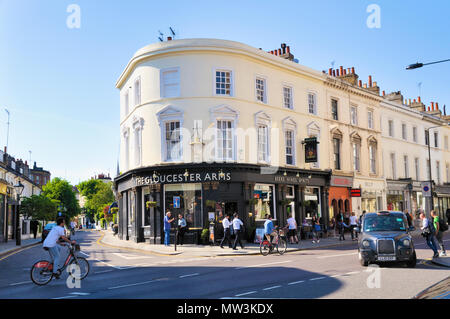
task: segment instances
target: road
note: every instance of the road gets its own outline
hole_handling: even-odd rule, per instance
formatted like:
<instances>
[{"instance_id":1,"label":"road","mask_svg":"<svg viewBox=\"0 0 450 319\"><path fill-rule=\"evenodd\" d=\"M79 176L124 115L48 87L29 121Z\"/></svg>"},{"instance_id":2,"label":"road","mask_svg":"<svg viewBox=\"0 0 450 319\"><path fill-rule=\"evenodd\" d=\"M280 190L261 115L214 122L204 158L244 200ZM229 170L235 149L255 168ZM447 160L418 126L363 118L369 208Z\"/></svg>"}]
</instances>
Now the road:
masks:
<instances>
[{"instance_id":1,"label":"road","mask_svg":"<svg viewBox=\"0 0 450 319\"><path fill-rule=\"evenodd\" d=\"M91 268L88 277L81 282L81 288L68 288L66 284L67 274L43 287L36 286L30 280L29 271L32 263L49 255L40 246L32 247L0 260L0 299L41 298L47 299L114 298L160 298L164 299L177 298L183 299L198 298L330 298L354 299L361 298L411 298L423 290L448 277L449 273L448 269L436 266L425 260L431 257L432 253L426 246L422 238L417 239L415 244L419 261L415 269L391 265L378 268L361 267L357 259L356 244L340 247L292 252L281 256L276 254L267 256L205 257L165 256L108 247L98 242L100 233L92 231L78 231L74 238L81 243L80 255L88 258ZM448 245L450 240L448 235L445 239Z\"/></svg>"}]
</instances>

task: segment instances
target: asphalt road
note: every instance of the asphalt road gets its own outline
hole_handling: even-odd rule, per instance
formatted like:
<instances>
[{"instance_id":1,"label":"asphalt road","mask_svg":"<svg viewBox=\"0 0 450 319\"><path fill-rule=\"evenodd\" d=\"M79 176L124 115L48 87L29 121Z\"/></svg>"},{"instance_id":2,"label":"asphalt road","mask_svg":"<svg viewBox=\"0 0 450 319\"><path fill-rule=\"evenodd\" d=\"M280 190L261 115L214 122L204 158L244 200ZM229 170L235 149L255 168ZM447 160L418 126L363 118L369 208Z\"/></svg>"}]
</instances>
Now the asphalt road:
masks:
<instances>
[{"instance_id":1,"label":"asphalt road","mask_svg":"<svg viewBox=\"0 0 450 319\"><path fill-rule=\"evenodd\" d=\"M362 267L358 261L356 244L341 247L293 252L284 255L216 257L159 256L154 254L107 247L97 242L101 234L91 231L78 231L74 238L81 243L80 255L88 258L91 266L90 273L81 283L81 288L69 288L66 284L67 274L43 287L35 286L30 279L30 268L35 261L48 258L48 253L39 246L27 249L0 260L0 299L42 298L46 299L113 298L178 298L182 299L199 298L337 298L349 299L366 298L411 298L427 288L449 276L449 270L432 264L428 260L433 252L426 246L424 240L420 238L415 241L419 261L417 267L412 269L401 266L388 265L380 268ZM450 237L446 236L446 243L450 247Z\"/></svg>"}]
</instances>

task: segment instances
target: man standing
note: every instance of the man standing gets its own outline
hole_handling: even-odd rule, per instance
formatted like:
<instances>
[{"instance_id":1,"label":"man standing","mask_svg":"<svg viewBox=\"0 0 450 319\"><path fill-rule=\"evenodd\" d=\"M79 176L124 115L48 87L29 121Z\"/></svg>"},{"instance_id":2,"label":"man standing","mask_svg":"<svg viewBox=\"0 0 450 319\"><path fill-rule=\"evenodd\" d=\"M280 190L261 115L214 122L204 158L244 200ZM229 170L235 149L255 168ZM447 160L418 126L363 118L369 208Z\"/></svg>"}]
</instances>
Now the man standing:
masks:
<instances>
[{"instance_id":1,"label":"man standing","mask_svg":"<svg viewBox=\"0 0 450 319\"><path fill-rule=\"evenodd\" d=\"M422 221L422 236L425 237L427 245L432 249L434 253L433 258L435 258L439 257L438 250L435 243L434 233L435 231L433 224L434 223L430 223L430 222L423 212L420 213L420 218Z\"/></svg>"},{"instance_id":2,"label":"man standing","mask_svg":"<svg viewBox=\"0 0 450 319\"><path fill-rule=\"evenodd\" d=\"M184 237L187 227L187 225L186 221L181 213L178 216L178 229L177 240L177 244L183 245Z\"/></svg>"},{"instance_id":3,"label":"man standing","mask_svg":"<svg viewBox=\"0 0 450 319\"><path fill-rule=\"evenodd\" d=\"M431 215L433 220L434 226L436 230L436 238L441 249L440 257L445 256L446 256L446 252L443 241L443 237L444 231L440 226L440 219L439 217L433 209L431 212Z\"/></svg>"},{"instance_id":4,"label":"man standing","mask_svg":"<svg viewBox=\"0 0 450 319\"><path fill-rule=\"evenodd\" d=\"M294 244L294 239L296 244L298 244L299 241L297 235L297 224L293 213L291 216L287 221L289 227L289 231L288 233L291 244Z\"/></svg>"},{"instance_id":5,"label":"man standing","mask_svg":"<svg viewBox=\"0 0 450 319\"><path fill-rule=\"evenodd\" d=\"M36 220L32 220L30 223L30 227L32 232L34 236L34 239L36 239L37 235L38 226L39 222Z\"/></svg>"},{"instance_id":6,"label":"man standing","mask_svg":"<svg viewBox=\"0 0 450 319\"><path fill-rule=\"evenodd\" d=\"M69 243L73 244L77 243L74 241L70 241L65 235L64 222L64 218L60 217L56 219L57 226L53 227L47 236L43 243L43 247L48 249L51 256L53 260L53 272L55 279L59 279L61 273L60 268L59 259L60 253L60 249L58 241L61 239Z\"/></svg>"},{"instance_id":7,"label":"man standing","mask_svg":"<svg viewBox=\"0 0 450 319\"><path fill-rule=\"evenodd\" d=\"M233 250L237 250L236 246L238 242L243 250L244 248L244 247L241 242L241 234L243 223L239 218L237 213L234 213L234 217L233 222L232 221L234 231L236 236L235 241L233 246Z\"/></svg>"},{"instance_id":8,"label":"man standing","mask_svg":"<svg viewBox=\"0 0 450 319\"><path fill-rule=\"evenodd\" d=\"M224 236L221 241L220 243L220 247L223 249L224 248L223 245L226 239L230 248L232 248L231 238L230 227L229 215L227 213L222 221L222 223L224 230Z\"/></svg>"},{"instance_id":9,"label":"man standing","mask_svg":"<svg viewBox=\"0 0 450 319\"><path fill-rule=\"evenodd\" d=\"M170 246L170 236L171 224L174 220L174 218L171 218L171 213L169 209L167 209L167 212L165 217L164 218L164 228L165 238L164 242L165 246Z\"/></svg>"},{"instance_id":10,"label":"man standing","mask_svg":"<svg viewBox=\"0 0 450 319\"><path fill-rule=\"evenodd\" d=\"M412 218L410 214L409 213L408 209L406 209L405 208L404 213L407 219L408 223L408 228L412 226Z\"/></svg>"}]
</instances>

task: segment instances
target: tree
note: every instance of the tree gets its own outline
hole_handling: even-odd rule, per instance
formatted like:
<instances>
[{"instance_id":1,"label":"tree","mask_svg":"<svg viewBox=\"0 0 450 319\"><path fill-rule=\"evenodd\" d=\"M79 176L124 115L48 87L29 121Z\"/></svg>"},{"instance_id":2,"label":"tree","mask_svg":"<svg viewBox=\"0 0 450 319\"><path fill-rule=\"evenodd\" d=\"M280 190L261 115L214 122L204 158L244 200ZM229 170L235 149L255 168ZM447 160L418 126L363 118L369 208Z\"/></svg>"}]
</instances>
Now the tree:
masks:
<instances>
[{"instance_id":1,"label":"tree","mask_svg":"<svg viewBox=\"0 0 450 319\"><path fill-rule=\"evenodd\" d=\"M70 219L76 216L80 213L80 208L75 193L72 188L69 182L63 179L59 178L54 178L48 183L43 187L43 195L50 199L54 200L58 200L65 209L64 214L68 219Z\"/></svg>"},{"instance_id":2,"label":"tree","mask_svg":"<svg viewBox=\"0 0 450 319\"><path fill-rule=\"evenodd\" d=\"M21 206L21 213L27 217L37 220L42 220L49 221L54 220L57 213L57 208L59 204L59 200L53 200L41 194L42 195L33 195L29 197L22 199Z\"/></svg>"},{"instance_id":3,"label":"tree","mask_svg":"<svg viewBox=\"0 0 450 319\"><path fill-rule=\"evenodd\" d=\"M77 187L81 195L85 197L86 197L87 200L93 199L92 198L102 187L105 183L99 180L90 179L92 180L84 181L77 185Z\"/></svg>"},{"instance_id":4,"label":"tree","mask_svg":"<svg viewBox=\"0 0 450 319\"><path fill-rule=\"evenodd\" d=\"M111 205L115 200L115 198L112 190L111 183L106 183L100 182L103 184L98 185L98 191L89 199L87 199L85 207L89 209L96 213L102 210L103 210L104 206L107 205Z\"/></svg>"}]
</instances>

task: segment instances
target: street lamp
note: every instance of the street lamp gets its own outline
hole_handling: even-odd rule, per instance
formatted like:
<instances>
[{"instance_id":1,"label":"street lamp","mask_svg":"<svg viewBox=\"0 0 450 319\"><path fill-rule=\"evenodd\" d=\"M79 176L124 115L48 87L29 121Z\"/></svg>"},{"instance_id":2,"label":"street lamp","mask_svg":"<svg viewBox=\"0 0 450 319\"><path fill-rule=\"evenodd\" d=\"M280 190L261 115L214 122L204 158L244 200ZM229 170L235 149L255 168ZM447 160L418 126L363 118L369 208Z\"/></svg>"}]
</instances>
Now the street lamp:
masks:
<instances>
[{"instance_id":1,"label":"street lamp","mask_svg":"<svg viewBox=\"0 0 450 319\"><path fill-rule=\"evenodd\" d=\"M417 62L417 63L411 64L405 68L407 69L405 70L410 70L420 68L426 65L435 64L439 63L446 62L450 61L450 59L446 59L446 60L437 61L428 63L421 63Z\"/></svg>"},{"instance_id":2,"label":"street lamp","mask_svg":"<svg viewBox=\"0 0 450 319\"><path fill-rule=\"evenodd\" d=\"M21 245L21 236L20 217L20 207L19 209L20 203L20 197L24 189L24 185L19 180L17 185L14 186L17 196L17 200L16 219L16 245L19 246Z\"/></svg>"}]
</instances>

